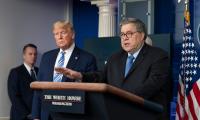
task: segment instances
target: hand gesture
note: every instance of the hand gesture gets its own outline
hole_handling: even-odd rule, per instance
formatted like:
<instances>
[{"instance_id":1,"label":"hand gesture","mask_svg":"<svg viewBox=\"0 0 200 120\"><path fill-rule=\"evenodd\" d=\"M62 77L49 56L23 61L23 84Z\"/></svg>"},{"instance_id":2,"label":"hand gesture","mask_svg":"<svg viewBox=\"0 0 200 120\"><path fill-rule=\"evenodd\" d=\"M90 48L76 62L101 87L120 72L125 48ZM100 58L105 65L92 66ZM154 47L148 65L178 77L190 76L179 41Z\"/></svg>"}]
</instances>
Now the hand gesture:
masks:
<instances>
[{"instance_id":1,"label":"hand gesture","mask_svg":"<svg viewBox=\"0 0 200 120\"><path fill-rule=\"evenodd\" d=\"M66 68L61 67L57 67L56 66L55 71L62 74L67 77L71 79L82 80L82 74L79 72Z\"/></svg>"}]
</instances>

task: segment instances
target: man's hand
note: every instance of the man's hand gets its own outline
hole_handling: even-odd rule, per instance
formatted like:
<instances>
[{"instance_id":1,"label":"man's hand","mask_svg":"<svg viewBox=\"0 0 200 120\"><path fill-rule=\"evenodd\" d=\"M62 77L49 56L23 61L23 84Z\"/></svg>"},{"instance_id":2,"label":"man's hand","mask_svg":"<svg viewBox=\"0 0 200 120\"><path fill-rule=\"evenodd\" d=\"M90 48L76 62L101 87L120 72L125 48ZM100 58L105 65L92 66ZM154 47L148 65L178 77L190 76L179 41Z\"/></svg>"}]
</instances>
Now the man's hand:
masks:
<instances>
[{"instance_id":1,"label":"man's hand","mask_svg":"<svg viewBox=\"0 0 200 120\"><path fill-rule=\"evenodd\" d=\"M82 74L79 72L66 68L61 67L57 67L56 66L55 71L62 74L67 77L71 79L74 79L82 81Z\"/></svg>"}]
</instances>

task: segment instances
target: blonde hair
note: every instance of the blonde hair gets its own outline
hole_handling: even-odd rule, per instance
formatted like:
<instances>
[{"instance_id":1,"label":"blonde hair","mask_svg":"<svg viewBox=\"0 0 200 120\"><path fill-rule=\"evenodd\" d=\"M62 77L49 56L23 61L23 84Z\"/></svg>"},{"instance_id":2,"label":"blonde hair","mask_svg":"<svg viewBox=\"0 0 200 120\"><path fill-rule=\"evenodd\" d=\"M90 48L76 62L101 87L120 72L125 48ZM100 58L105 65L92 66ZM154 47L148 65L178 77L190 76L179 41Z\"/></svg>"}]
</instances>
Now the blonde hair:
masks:
<instances>
[{"instance_id":1,"label":"blonde hair","mask_svg":"<svg viewBox=\"0 0 200 120\"><path fill-rule=\"evenodd\" d=\"M55 22L53 25L53 30L56 28L61 28L68 29L69 28L73 33L74 31L73 25L69 22L67 21L60 21L62 20Z\"/></svg>"}]
</instances>

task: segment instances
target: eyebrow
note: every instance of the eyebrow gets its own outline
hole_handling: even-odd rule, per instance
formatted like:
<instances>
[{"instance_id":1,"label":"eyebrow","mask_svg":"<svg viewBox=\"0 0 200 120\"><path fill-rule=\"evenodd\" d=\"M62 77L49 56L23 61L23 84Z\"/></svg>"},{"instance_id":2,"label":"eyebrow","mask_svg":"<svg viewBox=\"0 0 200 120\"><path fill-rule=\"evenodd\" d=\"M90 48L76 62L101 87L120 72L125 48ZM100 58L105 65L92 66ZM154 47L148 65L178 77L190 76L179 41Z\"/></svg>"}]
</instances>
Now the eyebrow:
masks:
<instances>
[{"instance_id":1,"label":"eyebrow","mask_svg":"<svg viewBox=\"0 0 200 120\"><path fill-rule=\"evenodd\" d=\"M125 33L132 32L130 33L139 32L137 31L133 31L135 32L131 31L126 31L128 32L122 32L120 33Z\"/></svg>"}]
</instances>

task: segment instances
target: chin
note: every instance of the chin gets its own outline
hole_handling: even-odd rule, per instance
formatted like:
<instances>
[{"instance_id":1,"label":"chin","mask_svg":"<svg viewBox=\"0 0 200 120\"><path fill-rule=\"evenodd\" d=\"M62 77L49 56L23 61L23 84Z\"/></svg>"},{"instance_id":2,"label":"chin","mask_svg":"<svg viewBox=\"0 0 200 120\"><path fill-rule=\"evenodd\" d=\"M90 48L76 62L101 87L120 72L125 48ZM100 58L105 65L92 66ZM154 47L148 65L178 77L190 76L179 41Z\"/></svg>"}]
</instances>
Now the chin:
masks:
<instances>
[{"instance_id":1,"label":"chin","mask_svg":"<svg viewBox=\"0 0 200 120\"><path fill-rule=\"evenodd\" d=\"M134 49L124 49L125 51L129 53L132 53L136 50Z\"/></svg>"},{"instance_id":2,"label":"chin","mask_svg":"<svg viewBox=\"0 0 200 120\"><path fill-rule=\"evenodd\" d=\"M127 49L123 49L127 52L129 52L131 51Z\"/></svg>"},{"instance_id":3,"label":"chin","mask_svg":"<svg viewBox=\"0 0 200 120\"><path fill-rule=\"evenodd\" d=\"M62 45L58 45L59 48L64 48L64 46Z\"/></svg>"},{"instance_id":4,"label":"chin","mask_svg":"<svg viewBox=\"0 0 200 120\"><path fill-rule=\"evenodd\" d=\"M58 48L62 48L60 49L65 50L69 48L70 47L62 46Z\"/></svg>"},{"instance_id":5,"label":"chin","mask_svg":"<svg viewBox=\"0 0 200 120\"><path fill-rule=\"evenodd\" d=\"M126 52L130 52L132 50L128 48L123 48Z\"/></svg>"},{"instance_id":6,"label":"chin","mask_svg":"<svg viewBox=\"0 0 200 120\"><path fill-rule=\"evenodd\" d=\"M33 63L29 63L32 65L34 65L35 62L31 62Z\"/></svg>"},{"instance_id":7,"label":"chin","mask_svg":"<svg viewBox=\"0 0 200 120\"><path fill-rule=\"evenodd\" d=\"M59 44L58 47L62 48L64 45L63 44Z\"/></svg>"}]
</instances>

